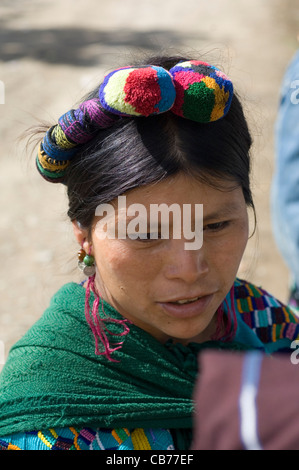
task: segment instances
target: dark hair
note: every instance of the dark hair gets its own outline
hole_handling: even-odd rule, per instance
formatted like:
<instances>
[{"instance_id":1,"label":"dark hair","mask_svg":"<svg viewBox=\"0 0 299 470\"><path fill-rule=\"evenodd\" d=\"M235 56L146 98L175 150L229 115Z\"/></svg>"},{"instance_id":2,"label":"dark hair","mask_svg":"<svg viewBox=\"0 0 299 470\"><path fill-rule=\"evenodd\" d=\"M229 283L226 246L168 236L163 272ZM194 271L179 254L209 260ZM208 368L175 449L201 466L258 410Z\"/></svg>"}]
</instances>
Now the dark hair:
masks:
<instances>
[{"instance_id":1,"label":"dark hair","mask_svg":"<svg viewBox=\"0 0 299 470\"><path fill-rule=\"evenodd\" d=\"M242 107L235 92L230 109L225 117L212 123L202 124L176 116L170 111L153 117L129 117L119 119L112 127L99 131L92 141L85 145L73 160L66 173L65 182L68 191L69 205L68 214L71 220L76 220L83 226L90 229L94 218L96 207L100 204L110 202L121 194L138 187L155 183L183 171L197 177L221 190L221 180L225 179L242 188L246 204L254 209L250 185L250 157L249 153L252 141ZM151 58L149 63L169 69L181 60L190 60L181 57ZM98 94L98 88L86 98L90 99Z\"/></svg>"}]
</instances>

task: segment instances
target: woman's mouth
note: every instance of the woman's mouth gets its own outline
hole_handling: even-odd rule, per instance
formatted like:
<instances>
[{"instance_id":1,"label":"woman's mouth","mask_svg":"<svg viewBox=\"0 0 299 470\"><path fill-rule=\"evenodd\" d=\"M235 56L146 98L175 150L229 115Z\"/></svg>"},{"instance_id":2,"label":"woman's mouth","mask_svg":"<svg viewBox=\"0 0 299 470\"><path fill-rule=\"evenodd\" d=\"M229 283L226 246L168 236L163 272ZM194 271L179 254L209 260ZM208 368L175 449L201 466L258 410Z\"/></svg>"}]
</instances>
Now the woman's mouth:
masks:
<instances>
[{"instance_id":1,"label":"woman's mouth","mask_svg":"<svg viewBox=\"0 0 299 470\"><path fill-rule=\"evenodd\" d=\"M158 302L163 309L167 315L178 318L185 318L197 316L202 314L206 309L213 298L214 294L208 294L190 298L180 299L172 301L162 302Z\"/></svg>"},{"instance_id":2,"label":"woman's mouth","mask_svg":"<svg viewBox=\"0 0 299 470\"><path fill-rule=\"evenodd\" d=\"M194 302L200 298L199 296L197 297L196 297L192 299L185 299L172 302L169 303L179 304L180 305Z\"/></svg>"}]
</instances>

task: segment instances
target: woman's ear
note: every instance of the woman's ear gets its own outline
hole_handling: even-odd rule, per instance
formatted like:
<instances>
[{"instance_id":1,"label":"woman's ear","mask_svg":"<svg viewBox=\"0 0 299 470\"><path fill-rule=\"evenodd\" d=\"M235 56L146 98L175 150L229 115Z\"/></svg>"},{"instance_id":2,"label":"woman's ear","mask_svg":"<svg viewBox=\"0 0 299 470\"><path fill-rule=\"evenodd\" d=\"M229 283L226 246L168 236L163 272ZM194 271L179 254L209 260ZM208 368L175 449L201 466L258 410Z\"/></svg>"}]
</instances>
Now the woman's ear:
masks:
<instances>
[{"instance_id":1,"label":"woman's ear","mask_svg":"<svg viewBox=\"0 0 299 470\"><path fill-rule=\"evenodd\" d=\"M82 227L80 223L78 221L74 220L73 219L72 223L74 234L76 239L78 243L84 250L87 254L90 250L90 245L88 241L88 230Z\"/></svg>"}]
</instances>

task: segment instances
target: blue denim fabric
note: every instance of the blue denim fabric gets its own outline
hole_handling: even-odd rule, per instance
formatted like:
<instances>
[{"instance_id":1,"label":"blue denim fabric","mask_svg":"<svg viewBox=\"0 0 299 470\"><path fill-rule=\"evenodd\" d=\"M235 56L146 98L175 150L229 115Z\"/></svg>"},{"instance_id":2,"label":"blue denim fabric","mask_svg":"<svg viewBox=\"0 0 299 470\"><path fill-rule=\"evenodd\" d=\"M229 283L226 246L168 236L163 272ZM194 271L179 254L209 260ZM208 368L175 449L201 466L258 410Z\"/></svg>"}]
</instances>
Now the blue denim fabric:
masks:
<instances>
[{"instance_id":1,"label":"blue denim fabric","mask_svg":"<svg viewBox=\"0 0 299 470\"><path fill-rule=\"evenodd\" d=\"M276 124L275 131L276 165L271 191L271 208L274 237L278 247L290 271L294 283L299 287L299 52L298 50L288 67L282 84L281 97Z\"/></svg>"}]
</instances>

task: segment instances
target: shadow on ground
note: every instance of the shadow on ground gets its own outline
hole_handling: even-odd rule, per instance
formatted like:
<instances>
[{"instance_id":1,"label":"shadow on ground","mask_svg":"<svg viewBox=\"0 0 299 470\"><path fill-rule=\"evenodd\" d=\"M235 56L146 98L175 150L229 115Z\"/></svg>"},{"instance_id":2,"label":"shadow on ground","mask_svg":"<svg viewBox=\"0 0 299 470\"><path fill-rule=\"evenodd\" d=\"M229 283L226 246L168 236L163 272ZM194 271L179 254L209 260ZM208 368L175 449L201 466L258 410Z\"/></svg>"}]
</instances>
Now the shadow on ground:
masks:
<instances>
[{"instance_id":1,"label":"shadow on ground","mask_svg":"<svg viewBox=\"0 0 299 470\"><path fill-rule=\"evenodd\" d=\"M184 44L190 42L190 36L170 30L133 31L125 29L106 32L94 30L76 28L62 29L20 30L6 29L3 26L0 31L0 60L5 61L9 61L27 58L31 58L35 60L52 64L58 64L82 66L91 66L101 64L101 55L104 47L107 51L112 47L114 51L118 48L137 48L146 52L153 53L161 51L164 45L171 46L172 49L177 50L185 46ZM199 42L204 41L206 38L202 35L197 34L195 39Z\"/></svg>"}]
</instances>

